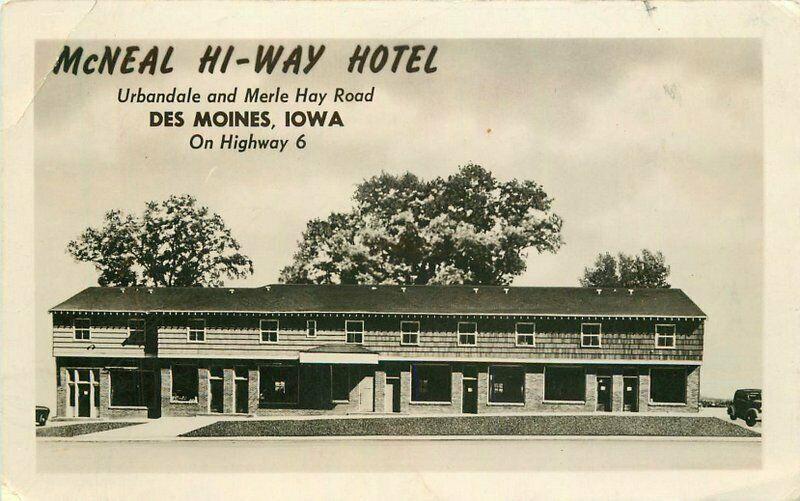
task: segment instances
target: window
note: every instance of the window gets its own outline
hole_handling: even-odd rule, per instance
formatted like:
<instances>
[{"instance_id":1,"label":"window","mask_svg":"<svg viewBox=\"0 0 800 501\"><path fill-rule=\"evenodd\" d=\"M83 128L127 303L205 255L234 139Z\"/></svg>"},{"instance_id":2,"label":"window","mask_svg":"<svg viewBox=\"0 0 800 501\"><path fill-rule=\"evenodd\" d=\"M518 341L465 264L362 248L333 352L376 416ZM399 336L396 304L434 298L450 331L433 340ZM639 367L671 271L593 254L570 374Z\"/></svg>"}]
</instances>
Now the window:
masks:
<instances>
[{"instance_id":1,"label":"window","mask_svg":"<svg viewBox=\"0 0 800 501\"><path fill-rule=\"evenodd\" d=\"M546 367L544 377L545 381L544 394L544 401L550 401L585 402L585 378L584 369L579 367Z\"/></svg>"},{"instance_id":2,"label":"window","mask_svg":"<svg viewBox=\"0 0 800 501\"><path fill-rule=\"evenodd\" d=\"M263 343L278 343L279 320L260 320L260 341Z\"/></svg>"},{"instance_id":3,"label":"window","mask_svg":"<svg viewBox=\"0 0 800 501\"><path fill-rule=\"evenodd\" d=\"M109 373L110 377L110 405L113 407L137 407L145 405L142 393L142 374L140 370L136 369L110 369Z\"/></svg>"},{"instance_id":4,"label":"window","mask_svg":"<svg viewBox=\"0 0 800 501\"><path fill-rule=\"evenodd\" d=\"M581 347L601 347L601 323L581 323Z\"/></svg>"},{"instance_id":5,"label":"window","mask_svg":"<svg viewBox=\"0 0 800 501\"><path fill-rule=\"evenodd\" d=\"M535 346L535 323L516 323L516 329L515 327L516 337L516 346Z\"/></svg>"},{"instance_id":6,"label":"window","mask_svg":"<svg viewBox=\"0 0 800 501\"><path fill-rule=\"evenodd\" d=\"M205 342L206 325L204 319L190 319L188 322L188 342Z\"/></svg>"},{"instance_id":7,"label":"window","mask_svg":"<svg viewBox=\"0 0 800 501\"><path fill-rule=\"evenodd\" d=\"M196 402L198 395L198 368L194 365L173 365L171 372L171 401L176 402Z\"/></svg>"},{"instance_id":8,"label":"window","mask_svg":"<svg viewBox=\"0 0 800 501\"><path fill-rule=\"evenodd\" d=\"M686 372L684 368L653 368L650 372L650 399L652 403L682 404L686 404Z\"/></svg>"},{"instance_id":9,"label":"window","mask_svg":"<svg viewBox=\"0 0 800 501\"><path fill-rule=\"evenodd\" d=\"M401 331L401 345L419 345L419 339L420 323L417 321L401 321L400 325Z\"/></svg>"},{"instance_id":10,"label":"window","mask_svg":"<svg viewBox=\"0 0 800 501\"><path fill-rule=\"evenodd\" d=\"M656 347L661 348L675 348L676 344L676 329L674 324L657 324L655 327L655 337Z\"/></svg>"},{"instance_id":11,"label":"window","mask_svg":"<svg viewBox=\"0 0 800 501\"><path fill-rule=\"evenodd\" d=\"M340 365L331 365L331 402L348 402L349 400L350 387L349 376L349 367Z\"/></svg>"},{"instance_id":12,"label":"window","mask_svg":"<svg viewBox=\"0 0 800 501\"><path fill-rule=\"evenodd\" d=\"M306 333L307 337L316 337L317 327L316 320L308 320L306 323Z\"/></svg>"},{"instance_id":13,"label":"window","mask_svg":"<svg viewBox=\"0 0 800 501\"><path fill-rule=\"evenodd\" d=\"M294 365L271 365L269 366L262 366L259 370L259 405L263 407L273 404L295 404L298 402L299 374L298 366Z\"/></svg>"},{"instance_id":14,"label":"window","mask_svg":"<svg viewBox=\"0 0 800 501\"><path fill-rule=\"evenodd\" d=\"M74 339L79 340L90 340L90 325L91 327L90 319L86 318L77 318L73 320L74 334Z\"/></svg>"},{"instance_id":15,"label":"window","mask_svg":"<svg viewBox=\"0 0 800 501\"><path fill-rule=\"evenodd\" d=\"M348 320L345 325L346 335L346 343L352 343L359 344L363 343L364 321L354 321Z\"/></svg>"},{"instance_id":16,"label":"window","mask_svg":"<svg viewBox=\"0 0 800 501\"><path fill-rule=\"evenodd\" d=\"M524 404L525 374L523 366L489 366L489 402L494 403L511 403Z\"/></svg>"},{"instance_id":17,"label":"window","mask_svg":"<svg viewBox=\"0 0 800 501\"><path fill-rule=\"evenodd\" d=\"M476 346L477 342L477 324L473 322L458 322L458 345L463 346Z\"/></svg>"},{"instance_id":18,"label":"window","mask_svg":"<svg viewBox=\"0 0 800 501\"><path fill-rule=\"evenodd\" d=\"M129 339L134 343L143 344L145 341L146 324L144 319L129 319L128 324Z\"/></svg>"},{"instance_id":19,"label":"window","mask_svg":"<svg viewBox=\"0 0 800 501\"><path fill-rule=\"evenodd\" d=\"M416 364L412 366L411 374L412 392L411 400L414 402L422 402L451 403L451 369L449 365Z\"/></svg>"}]
</instances>

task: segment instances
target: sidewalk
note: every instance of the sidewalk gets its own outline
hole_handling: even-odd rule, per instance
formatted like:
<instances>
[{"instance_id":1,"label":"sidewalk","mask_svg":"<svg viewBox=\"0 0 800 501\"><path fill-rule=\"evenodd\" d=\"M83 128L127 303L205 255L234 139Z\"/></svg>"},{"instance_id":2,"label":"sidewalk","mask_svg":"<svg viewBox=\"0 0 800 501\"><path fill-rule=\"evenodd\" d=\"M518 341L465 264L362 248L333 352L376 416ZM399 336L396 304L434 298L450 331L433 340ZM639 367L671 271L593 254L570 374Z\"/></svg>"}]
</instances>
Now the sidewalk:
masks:
<instances>
[{"instance_id":1,"label":"sidewalk","mask_svg":"<svg viewBox=\"0 0 800 501\"><path fill-rule=\"evenodd\" d=\"M150 441L169 440L175 440L179 435L210 424L220 420L218 416L203 416L199 417L164 417L147 421L143 424L83 435L71 438L70 441L92 442L97 441L137 441L146 440Z\"/></svg>"}]
</instances>

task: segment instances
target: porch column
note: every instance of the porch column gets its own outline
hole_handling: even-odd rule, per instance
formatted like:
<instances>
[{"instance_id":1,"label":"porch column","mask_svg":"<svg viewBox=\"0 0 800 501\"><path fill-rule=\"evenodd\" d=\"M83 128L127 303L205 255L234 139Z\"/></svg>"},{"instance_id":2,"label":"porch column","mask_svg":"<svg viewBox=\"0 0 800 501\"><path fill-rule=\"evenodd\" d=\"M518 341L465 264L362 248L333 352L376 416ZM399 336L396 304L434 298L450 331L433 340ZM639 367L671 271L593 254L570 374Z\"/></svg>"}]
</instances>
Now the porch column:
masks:
<instances>
[{"instance_id":1,"label":"porch column","mask_svg":"<svg viewBox=\"0 0 800 501\"><path fill-rule=\"evenodd\" d=\"M67 369L64 367L56 367L59 375L59 385L57 388L56 411L56 416L61 417L66 417L66 412L68 405L68 391L67 387L68 383L68 378Z\"/></svg>"},{"instance_id":2,"label":"porch column","mask_svg":"<svg viewBox=\"0 0 800 501\"><path fill-rule=\"evenodd\" d=\"M99 368L99 385L92 385L92 390L100 392L99 398L98 417L108 417L108 411L110 404L110 379L109 370L106 368ZM91 405L93 406L93 401Z\"/></svg>"},{"instance_id":3,"label":"porch column","mask_svg":"<svg viewBox=\"0 0 800 501\"><path fill-rule=\"evenodd\" d=\"M478 413L489 412L488 404L489 382L488 366L478 366L478 386L477 390L478 394L478 401L477 405L478 409Z\"/></svg>"},{"instance_id":4,"label":"porch column","mask_svg":"<svg viewBox=\"0 0 800 501\"><path fill-rule=\"evenodd\" d=\"M386 371L381 369L374 372L374 397L375 407L374 412L379 413L385 412L386 392Z\"/></svg>"},{"instance_id":5,"label":"porch column","mask_svg":"<svg viewBox=\"0 0 800 501\"><path fill-rule=\"evenodd\" d=\"M206 367L198 367L198 413L205 413L209 412L210 391L209 384L209 369Z\"/></svg>"},{"instance_id":6,"label":"porch column","mask_svg":"<svg viewBox=\"0 0 800 501\"><path fill-rule=\"evenodd\" d=\"M585 373L586 389L585 396L586 410L593 412L597 410L597 383L598 371L594 368L587 368ZM612 410L613 408L613 402L612 404Z\"/></svg>"},{"instance_id":7,"label":"porch column","mask_svg":"<svg viewBox=\"0 0 800 501\"><path fill-rule=\"evenodd\" d=\"M234 383L235 373L233 368L225 368L223 371L223 412L227 414L231 414L235 412L234 405Z\"/></svg>"},{"instance_id":8,"label":"porch column","mask_svg":"<svg viewBox=\"0 0 800 501\"><path fill-rule=\"evenodd\" d=\"M248 410L249 414L255 415L259 404L259 372L257 368L248 370L248 391L249 395Z\"/></svg>"},{"instance_id":9,"label":"porch column","mask_svg":"<svg viewBox=\"0 0 800 501\"><path fill-rule=\"evenodd\" d=\"M612 377L612 411L622 411L623 405L623 390L624 382L623 375L620 370L616 370Z\"/></svg>"},{"instance_id":10,"label":"porch column","mask_svg":"<svg viewBox=\"0 0 800 501\"><path fill-rule=\"evenodd\" d=\"M401 413L407 413L410 411L411 389L411 370L410 366L406 366L400 371L401 397Z\"/></svg>"},{"instance_id":11,"label":"porch column","mask_svg":"<svg viewBox=\"0 0 800 501\"><path fill-rule=\"evenodd\" d=\"M460 367L453 369L451 373L451 403L453 407L453 412L462 412L462 403L463 385L462 381L463 377L463 369Z\"/></svg>"}]
</instances>

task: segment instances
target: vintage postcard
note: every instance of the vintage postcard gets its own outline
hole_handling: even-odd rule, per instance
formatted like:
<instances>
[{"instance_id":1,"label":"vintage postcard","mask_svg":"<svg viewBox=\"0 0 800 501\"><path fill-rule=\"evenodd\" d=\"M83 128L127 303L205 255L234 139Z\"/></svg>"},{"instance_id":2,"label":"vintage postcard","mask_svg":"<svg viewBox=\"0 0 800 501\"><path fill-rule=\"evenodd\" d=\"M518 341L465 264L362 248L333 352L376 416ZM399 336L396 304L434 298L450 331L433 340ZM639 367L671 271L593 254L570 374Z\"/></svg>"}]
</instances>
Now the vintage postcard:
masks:
<instances>
[{"instance_id":1,"label":"vintage postcard","mask_svg":"<svg viewBox=\"0 0 800 501\"><path fill-rule=\"evenodd\" d=\"M798 119L797 55L800 13L793 3L554 3L506 4L40 3L8 4L4 23L3 494L20 499L287 497L292 498L673 498L791 499L799 495L796 283Z\"/></svg>"}]
</instances>

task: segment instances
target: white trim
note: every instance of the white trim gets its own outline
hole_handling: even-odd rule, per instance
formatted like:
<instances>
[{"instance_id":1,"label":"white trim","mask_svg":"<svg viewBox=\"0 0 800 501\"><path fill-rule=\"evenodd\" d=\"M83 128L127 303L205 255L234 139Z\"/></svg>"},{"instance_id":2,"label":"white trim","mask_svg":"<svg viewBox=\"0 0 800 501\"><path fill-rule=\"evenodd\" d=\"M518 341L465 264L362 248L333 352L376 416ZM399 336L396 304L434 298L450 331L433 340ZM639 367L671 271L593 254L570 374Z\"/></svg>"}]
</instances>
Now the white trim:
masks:
<instances>
[{"instance_id":1,"label":"white trim","mask_svg":"<svg viewBox=\"0 0 800 501\"><path fill-rule=\"evenodd\" d=\"M420 330L421 330L419 321L405 320L400 322L400 346L420 346ZM407 343L403 341L404 334L412 334L416 335L416 343ZM407 333L403 331L403 324L416 324L416 332L407 332Z\"/></svg>"},{"instance_id":2,"label":"white trim","mask_svg":"<svg viewBox=\"0 0 800 501\"><path fill-rule=\"evenodd\" d=\"M364 344L365 328L365 324L364 320L349 320L345 319L345 344ZM355 331L348 331L348 323L361 323L361 332ZM356 334L360 334L361 340L357 342L353 341L349 341L349 336L351 333L355 335Z\"/></svg>"},{"instance_id":3,"label":"white trim","mask_svg":"<svg viewBox=\"0 0 800 501\"><path fill-rule=\"evenodd\" d=\"M438 356L418 356L412 353L406 356L390 355L378 355L378 361L426 362L465 362L484 363L488 362L503 363L559 364L618 365L652 365L675 366L700 366L704 363L700 360L663 360L641 359L587 359L569 358L565 359L545 358L510 358L506 359L494 357L463 357L442 355ZM197 359L202 358L256 360L298 360L300 353L294 354L278 354L266 351L259 351L252 354L213 354L213 356L204 354L164 353L159 357L165 359ZM108 358L108 354L101 357Z\"/></svg>"},{"instance_id":4,"label":"white trim","mask_svg":"<svg viewBox=\"0 0 800 501\"><path fill-rule=\"evenodd\" d=\"M602 348L602 323L598 322L585 322L581 324L581 339L580 348ZM598 334L584 334L583 330L585 326L589 325L596 325L600 328ZM598 340L598 345L588 345L584 344L584 336L594 337L597 336Z\"/></svg>"},{"instance_id":5,"label":"white trim","mask_svg":"<svg viewBox=\"0 0 800 501\"><path fill-rule=\"evenodd\" d=\"M463 321L459 321L457 327L457 346L476 347L477 345L478 335L478 331L477 322ZM470 324L475 326L474 332L469 332L461 333L461 326L466 324ZM461 343L461 335L470 336L474 336L474 343Z\"/></svg>"},{"instance_id":6,"label":"white trim","mask_svg":"<svg viewBox=\"0 0 800 501\"><path fill-rule=\"evenodd\" d=\"M259 320L259 344L275 344L279 343L280 337L280 321L277 319L263 318ZM264 329L263 324L265 322L275 322L275 329ZM267 333L269 334L274 332L275 336L275 341L264 340L264 334Z\"/></svg>"},{"instance_id":7,"label":"white trim","mask_svg":"<svg viewBox=\"0 0 800 501\"><path fill-rule=\"evenodd\" d=\"M198 339L192 340L190 337L192 330L199 331L199 329L194 329L189 325L187 325L186 330L186 338L188 343L205 343L207 335L207 326L206 319L202 318L192 318L188 321L202 321L203 325L202 333L203 339L198 341Z\"/></svg>"},{"instance_id":8,"label":"white trim","mask_svg":"<svg viewBox=\"0 0 800 501\"><path fill-rule=\"evenodd\" d=\"M170 403L173 404L199 404L199 365L196 363L193 364L189 363L183 363L179 364L169 364L170 374L170 389L169 387ZM196 371L198 391L198 395L192 400L173 400L173 386L174 372L173 368L177 365L181 365L194 367Z\"/></svg>"},{"instance_id":9,"label":"white trim","mask_svg":"<svg viewBox=\"0 0 800 501\"><path fill-rule=\"evenodd\" d=\"M281 315L329 315L346 316L350 315L401 316L425 316L444 317L459 316L488 317L505 317L510 318L514 317L535 318L543 317L564 318L625 318L636 319L640 318L669 319L693 319L704 320L708 317L704 315L672 315L631 313L609 314L574 314L552 313L507 313L449 312L445 313L437 312L353 311L332 311L310 310L288 311L240 310L165 310L159 309L141 310L51 309L50 313L88 312L93 313L141 313L145 314L156 313L191 314L221 314L268 315L276 314Z\"/></svg>"},{"instance_id":10,"label":"white trim","mask_svg":"<svg viewBox=\"0 0 800 501\"><path fill-rule=\"evenodd\" d=\"M316 338L317 336L317 323L316 319L308 319L306 322L306 338ZM309 325L313 324L314 328L314 335L310 334Z\"/></svg>"},{"instance_id":11,"label":"white trim","mask_svg":"<svg viewBox=\"0 0 800 501\"><path fill-rule=\"evenodd\" d=\"M360 364L377 365L379 362L379 357L377 353L335 353L313 352L300 352L298 359L300 364Z\"/></svg>"},{"instance_id":12,"label":"white trim","mask_svg":"<svg viewBox=\"0 0 800 501\"><path fill-rule=\"evenodd\" d=\"M677 345L677 329L675 324L655 324L654 331L655 336L654 341L656 349L676 349ZM658 327L672 327L673 331L672 335L659 335L658 331ZM658 343L660 337L663 338L672 338L672 346L660 346Z\"/></svg>"},{"instance_id":13,"label":"white trim","mask_svg":"<svg viewBox=\"0 0 800 501\"><path fill-rule=\"evenodd\" d=\"M535 322L515 322L515 346L520 347L526 347L531 348L536 346L536 326ZM518 331L518 325L533 325L533 334L520 334ZM520 336L532 336L533 343L529 344L521 343L519 341Z\"/></svg>"},{"instance_id":14,"label":"white trim","mask_svg":"<svg viewBox=\"0 0 800 501\"><path fill-rule=\"evenodd\" d=\"M92 325L91 318L87 317L77 317L73 319L73 323L72 327L73 333L72 339L75 341L90 341L92 338ZM77 338L77 333L78 329L74 324L79 320L86 320L89 324L88 328L80 328L80 330L88 330L89 338Z\"/></svg>"},{"instance_id":15,"label":"white trim","mask_svg":"<svg viewBox=\"0 0 800 501\"><path fill-rule=\"evenodd\" d=\"M526 379L526 371L524 365L514 364L489 364L487 368L487 396L486 401L487 405L501 405L524 406L526 402L526 394L527 388ZM492 375L491 371L493 367L519 367L522 371L523 378L522 379L523 383L522 402L491 402L492 388Z\"/></svg>"}]
</instances>

